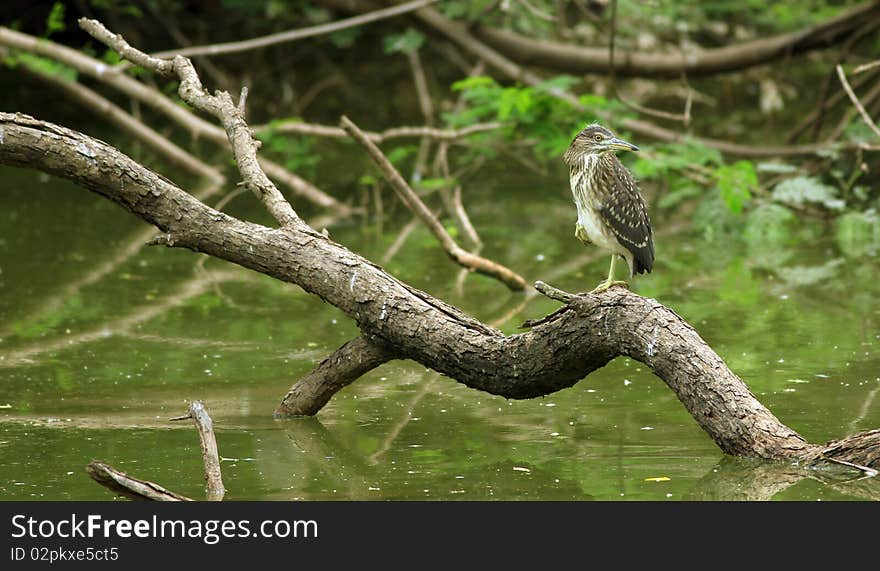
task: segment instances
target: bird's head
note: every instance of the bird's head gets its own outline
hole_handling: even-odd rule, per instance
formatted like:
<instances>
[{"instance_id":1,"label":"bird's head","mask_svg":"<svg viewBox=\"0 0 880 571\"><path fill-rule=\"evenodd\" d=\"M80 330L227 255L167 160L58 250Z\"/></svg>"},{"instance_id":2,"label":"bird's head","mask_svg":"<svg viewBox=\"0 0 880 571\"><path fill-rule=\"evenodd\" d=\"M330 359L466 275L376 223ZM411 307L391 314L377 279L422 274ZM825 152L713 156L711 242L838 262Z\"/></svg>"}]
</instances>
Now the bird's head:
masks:
<instances>
[{"instance_id":1,"label":"bird's head","mask_svg":"<svg viewBox=\"0 0 880 571\"><path fill-rule=\"evenodd\" d=\"M638 147L628 142L618 138L608 129L598 124L591 124L584 128L573 140L563 158L567 164L572 165L586 155L603 155L607 153L621 150L628 151L639 151Z\"/></svg>"}]
</instances>

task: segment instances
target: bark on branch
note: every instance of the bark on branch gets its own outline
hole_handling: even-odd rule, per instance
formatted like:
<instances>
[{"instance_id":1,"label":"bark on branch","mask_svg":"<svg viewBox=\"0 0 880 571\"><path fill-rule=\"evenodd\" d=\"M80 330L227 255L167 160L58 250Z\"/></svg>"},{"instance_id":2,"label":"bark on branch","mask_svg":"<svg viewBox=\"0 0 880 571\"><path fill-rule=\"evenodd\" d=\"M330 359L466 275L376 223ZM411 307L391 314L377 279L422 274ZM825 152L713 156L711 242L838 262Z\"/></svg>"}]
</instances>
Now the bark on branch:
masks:
<instances>
[{"instance_id":1,"label":"bark on branch","mask_svg":"<svg viewBox=\"0 0 880 571\"><path fill-rule=\"evenodd\" d=\"M880 431L867 432L824 446L810 444L769 412L688 324L662 304L616 287L600 295L562 296L569 310L525 333L507 336L449 305L394 278L375 265L301 223L283 231L245 222L211 209L168 181L106 144L79 133L25 116L0 113L0 163L37 169L73 181L113 201L162 230L168 238L166 244L203 252L297 285L331 303L354 319L366 338L387 348L394 357L413 359L472 388L512 398L531 398L569 387L622 354L647 364L675 392L682 403L724 452L735 455L778 459L819 460L824 456L874 468L880 467Z\"/></svg>"},{"instance_id":2,"label":"bark on branch","mask_svg":"<svg viewBox=\"0 0 880 571\"><path fill-rule=\"evenodd\" d=\"M343 345L331 355L325 359L312 371L297 381L290 389L275 412L276 417L315 415L332 397L337 392L371 370L394 358L394 354L382 345L368 340L362 335Z\"/></svg>"}]
</instances>

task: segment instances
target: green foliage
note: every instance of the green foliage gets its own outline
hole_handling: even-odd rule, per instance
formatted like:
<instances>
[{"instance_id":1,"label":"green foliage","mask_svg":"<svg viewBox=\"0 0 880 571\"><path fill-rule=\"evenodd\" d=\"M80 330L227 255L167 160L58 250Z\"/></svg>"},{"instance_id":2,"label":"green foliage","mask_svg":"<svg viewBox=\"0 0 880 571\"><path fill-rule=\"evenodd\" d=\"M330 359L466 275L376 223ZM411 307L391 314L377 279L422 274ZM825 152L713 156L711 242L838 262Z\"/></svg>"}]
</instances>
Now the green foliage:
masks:
<instances>
[{"instance_id":1,"label":"green foliage","mask_svg":"<svg viewBox=\"0 0 880 571\"><path fill-rule=\"evenodd\" d=\"M494 79L484 76L467 78L453 84L452 89L461 93L468 106L457 114L448 113L443 116L449 125L457 128L483 121L499 121L505 124L494 136L500 136L509 141L518 143L529 142L532 153L540 160L557 160L569 145L573 136L587 123L592 121L591 117L585 116L583 112L573 109L571 104L556 97L554 93L568 88L579 81L574 77L562 75L550 79L534 86L501 86ZM592 108L613 109L617 107L599 95L586 98Z\"/></svg>"},{"instance_id":2,"label":"green foliage","mask_svg":"<svg viewBox=\"0 0 880 571\"><path fill-rule=\"evenodd\" d=\"M105 11L140 19L144 15L141 6L143 3L141 2L125 0L90 0L92 7Z\"/></svg>"},{"instance_id":3,"label":"green foliage","mask_svg":"<svg viewBox=\"0 0 880 571\"><path fill-rule=\"evenodd\" d=\"M841 251L848 257L856 258L871 254L876 254L880 249L880 218L875 210L863 212L849 212L837 218L835 236L836 242Z\"/></svg>"},{"instance_id":4,"label":"green foliage","mask_svg":"<svg viewBox=\"0 0 880 571\"><path fill-rule=\"evenodd\" d=\"M65 20L65 5L61 2L56 2L53 5L47 17L45 37L51 36L55 32L63 31L66 29Z\"/></svg>"},{"instance_id":5,"label":"green foliage","mask_svg":"<svg viewBox=\"0 0 880 571\"><path fill-rule=\"evenodd\" d=\"M77 77L77 71L51 59L25 52L10 51L3 59L3 64L11 68L21 65L35 73L52 77L59 77L68 81L76 81Z\"/></svg>"},{"instance_id":6,"label":"green foliage","mask_svg":"<svg viewBox=\"0 0 880 571\"><path fill-rule=\"evenodd\" d=\"M691 139L687 139L682 143L669 143L652 146L646 155L640 155L633 166L633 171L639 179L654 179L695 167L710 167L723 164L723 160L719 151L697 143Z\"/></svg>"},{"instance_id":7,"label":"green foliage","mask_svg":"<svg viewBox=\"0 0 880 571\"><path fill-rule=\"evenodd\" d=\"M793 253L792 246L796 244L795 229L798 220L793 212L786 207L773 203L762 203L755 207L748 215L743 232L743 238L748 248L750 262L755 266L773 268L780 266L788 261Z\"/></svg>"},{"instance_id":8,"label":"green foliage","mask_svg":"<svg viewBox=\"0 0 880 571\"><path fill-rule=\"evenodd\" d=\"M455 19L461 18L473 20L486 13L488 9L496 2L493 0L449 0L440 4L439 8L447 17Z\"/></svg>"},{"instance_id":9,"label":"green foliage","mask_svg":"<svg viewBox=\"0 0 880 571\"><path fill-rule=\"evenodd\" d=\"M772 197L775 201L785 204L800 206L809 205L821 206L834 211L842 211L846 203L838 197L837 189L822 183L821 181L814 177L799 176L782 181L773 188Z\"/></svg>"},{"instance_id":10,"label":"green foliage","mask_svg":"<svg viewBox=\"0 0 880 571\"><path fill-rule=\"evenodd\" d=\"M751 189L758 187L758 180L754 165L751 161L741 160L731 165L725 165L718 168L715 173L720 196L731 212L737 215L741 213L744 206L751 198Z\"/></svg>"},{"instance_id":11,"label":"green foliage","mask_svg":"<svg viewBox=\"0 0 880 571\"><path fill-rule=\"evenodd\" d=\"M290 170L309 176L314 175L314 169L321 159L320 154L314 150L315 138L308 136L291 136L279 133L273 128L279 124L294 121L298 119L285 118L271 122L268 129L257 134L257 138L263 142L265 150L281 157L281 162Z\"/></svg>"},{"instance_id":12,"label":"green foliage","mask_svg":"<svg viewBox=\"0 0 880 571\"><path fill-rule=\"evenodd\" d=\"M328 36L333 45L339 48L347 48L352 46L361 34L361 27L353 27L333 32Z\"/></svg>"},{"instance_id":13,"label":"green foliage","mask_svg":"<svg viewBox=\"0 0 880 571\"><path fill-rule=\"evenodd\" d=\"M384 51L389 54L394 53L412 53L421 48L425 40L425 36L420 32L409 26L403 33L389 35L384 38Z\"/></svg>"}]
</instances>

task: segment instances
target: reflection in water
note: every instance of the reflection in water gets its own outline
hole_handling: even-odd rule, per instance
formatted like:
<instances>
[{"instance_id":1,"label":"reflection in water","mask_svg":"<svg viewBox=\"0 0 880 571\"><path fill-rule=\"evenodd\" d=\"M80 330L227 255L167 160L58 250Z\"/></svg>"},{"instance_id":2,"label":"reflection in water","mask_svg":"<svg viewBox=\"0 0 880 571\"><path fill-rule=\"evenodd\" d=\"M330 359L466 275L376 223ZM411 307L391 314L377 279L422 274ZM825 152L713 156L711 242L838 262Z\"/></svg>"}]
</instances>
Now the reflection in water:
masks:
<instances>
[{"instance_id":1,"label":"reflection in water","mask_svg":"<svg viewBox=\"0 0 880 571\"><path fill-rule=\"evenodd\" d=\"M876 501L880 500L880 477L866 477L856 470L842 469L833 465L809 468L789 463L780 463L736 458L725 456L721 462L700 479L685 499L695 500L750 501L765 501L773 499L778 494L804 480L812 480L850 497Z\"/></svg>"}]
</instances>

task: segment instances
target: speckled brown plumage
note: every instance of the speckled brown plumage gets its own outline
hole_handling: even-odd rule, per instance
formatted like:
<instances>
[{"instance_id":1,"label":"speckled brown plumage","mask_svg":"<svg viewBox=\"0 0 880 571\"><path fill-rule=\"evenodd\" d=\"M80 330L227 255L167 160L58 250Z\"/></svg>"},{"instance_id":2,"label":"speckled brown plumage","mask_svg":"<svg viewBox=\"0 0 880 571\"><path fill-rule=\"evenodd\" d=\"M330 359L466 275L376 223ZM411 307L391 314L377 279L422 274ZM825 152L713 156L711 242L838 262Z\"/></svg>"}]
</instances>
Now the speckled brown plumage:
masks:
<instances>
[{"instance_id":1,"label":"speckled brown plumage","mask_svg":"<svg viewBox=\"0 0 880 571\"><path fill-rule=\"evenodd\" d=\"M632 175L613 153L617 150L639 150L635 146L617 138L606 128L596 124L588 126L577 135L563 157L570 168L570 182L574 200L578 210L577 237L586 243L594 244L626 259L631 275L650 272L654 262L653 234L647 209Z\"/></svg>"}]
</instances>

